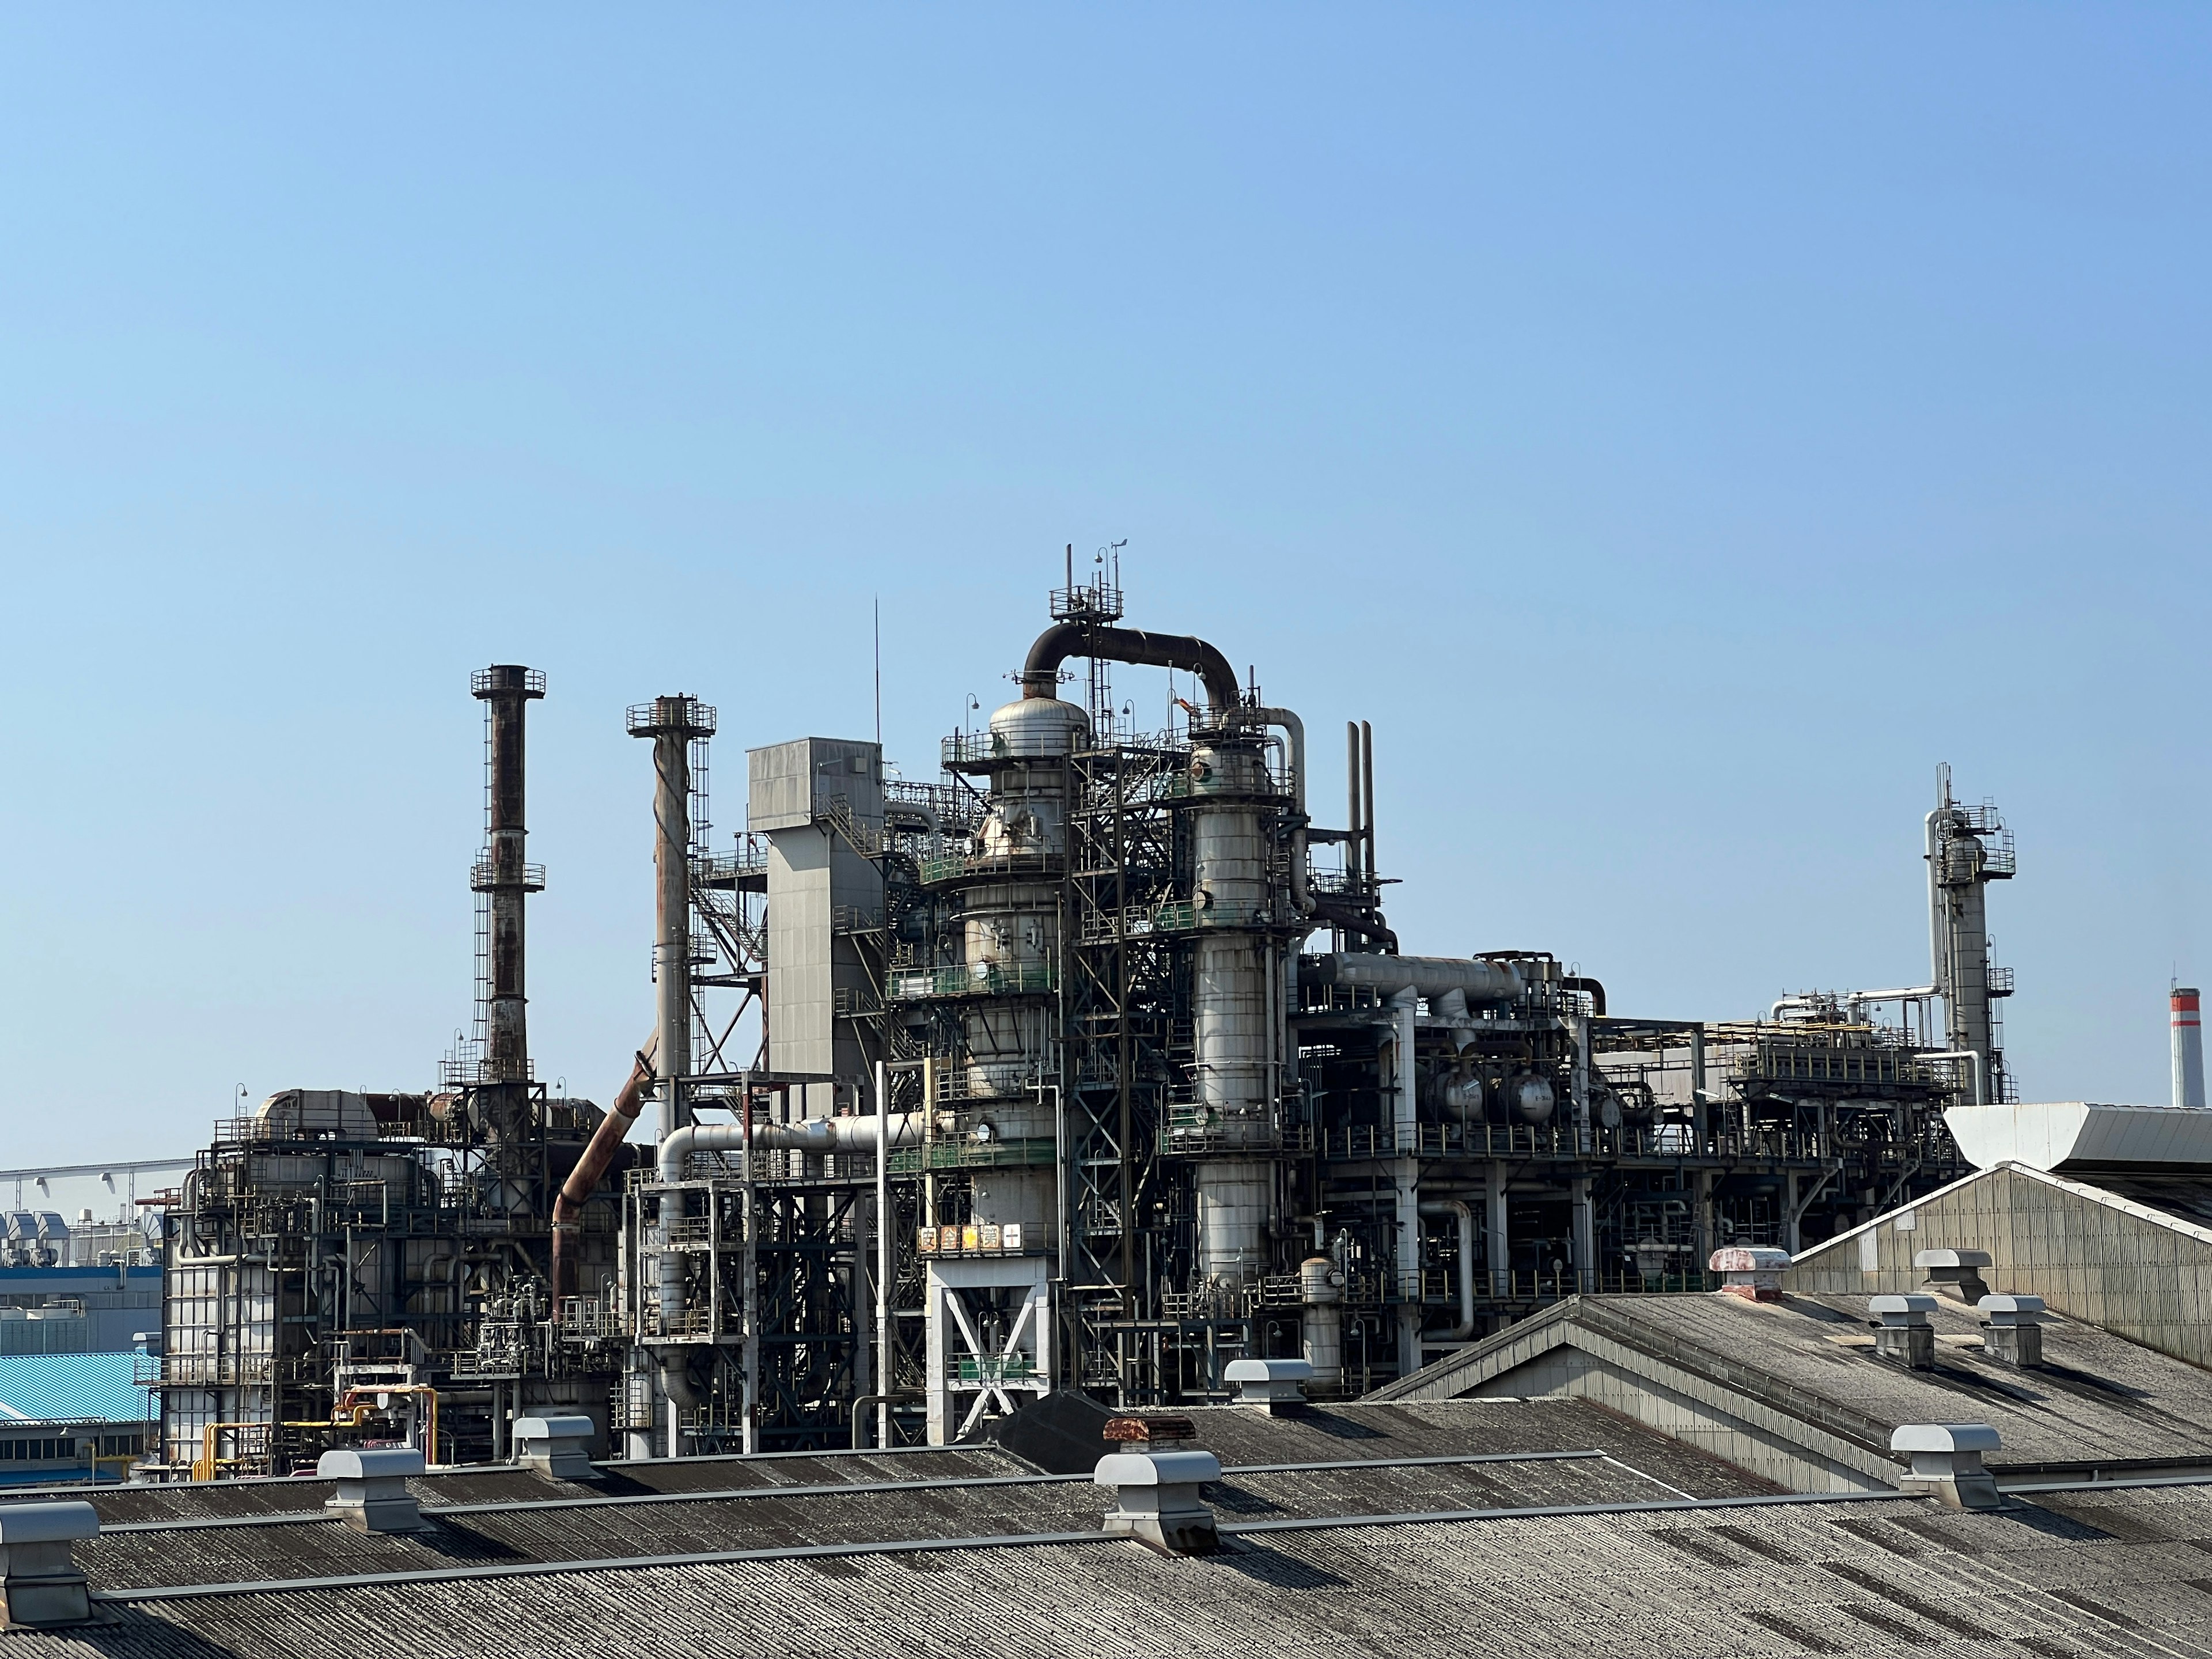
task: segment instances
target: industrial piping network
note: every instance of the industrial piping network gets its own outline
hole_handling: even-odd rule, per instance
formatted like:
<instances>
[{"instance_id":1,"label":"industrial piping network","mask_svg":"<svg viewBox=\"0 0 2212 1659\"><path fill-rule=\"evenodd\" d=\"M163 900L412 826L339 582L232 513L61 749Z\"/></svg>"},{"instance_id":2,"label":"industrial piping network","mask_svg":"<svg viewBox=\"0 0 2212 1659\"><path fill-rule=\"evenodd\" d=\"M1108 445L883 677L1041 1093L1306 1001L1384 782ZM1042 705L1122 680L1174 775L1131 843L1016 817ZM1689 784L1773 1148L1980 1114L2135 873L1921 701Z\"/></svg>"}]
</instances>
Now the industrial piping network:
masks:
<instances>
[{"instance_id":1,"label":"industrial piping network","mask_svg":"<svg viewBox=\"0 0 2212 1659\"><path fill-rule=\"evenodd\" d=\"M345 1400L436 1398L447 1450L502 1455L507 1423L524 1410L589 1411L635 1455L854 1444L872 1419L878 1443L953 1440L1040 1395L1079 1388L1122 1407L1222 1397L1230 1359L1304 1354L1322 1392L1356 1393L1577 1290L1693 1286L1713 1246L1819 1239L1941 1183L1960 1168L1941 1114L1954 1100L2008 1097L1996 1011L2011 982L1988 961L1985 884L2012 874L2010 838L1991 807L1958 805L1945 780L1926 825L1932 983L1908 990L1800 994L1744 1023L1638 1018L1608 1006L1605 986L1543 951L1401 955L1376 861L1373 730L1347 723L1345 826L1315 824L1307 729L1203 639L1121 628L1120 590L1072 575L1019 670L1021 696L944 744L939 782L890 778L878 744L810 737L749 751L746 836L731 854L707 850L703 765L716 712L684 695L627 711L654 765L654 1023L607 1113L532 1082L524 1020L523 903L544 874L524 860L523 716L544 676L499 665L471 681L487 711L487 845L470 874L479 900L479 1043L459 1047L434 1095L288 1090L218 1136L169 1214L163 1391L165 1454L174 1467L276 1473ZM1206 700L1164 732L1137 733L1115 714L1109 664L1192 673ZM2177 1096L2202 1082L2177 992ZM748 1064L726 1057L744 1013L757 1012L760 1052ZM306 1312L258 1326L281 1273ZM624 1145L649 1099L657 1106L649 1158ZM1063 664L1090 660L1083 702L1060 697ZM268 1352L268 1375L222 1357Z\"/></svg>"},{"instance_id":2,"label":"industrial piping network","mask_svg":"<svg viewBox=\"0 0 2212 1659\"><path fill-rule=\"evenodd\" d=\"M779 950L804 963L859 946L833 920L802 924L800 872L847 846L870 866L837 916L882 908L879 1010L854 999L836 1029L863 1066L773 1077L772 1097L738 1078L734 1122L695 1125L678 1102L699 1079L661 1078L662 1128L635 1237L659 1261L631 1304L663 1333L698 1323L701 1285L651 1207L684 1187L742 1187L765 1248L810 1214L843 1216L810 1248L847 1263L833 1313L848 1334L808 1363L840 1370L851 1415L817 1432L857 1437L861 1405L942 1442L1034 1393L1083 1386L1122 1404L1208 1396L1229 1354L1301 1351L1327 1388L1398 1373L1571 1288L1695 1275L1712 1245L1747 1239L1787 1243L1941 1178L1955 1166L1939 1109L1998 1086L1982 886L2010 868L1995 812L1941 800L1927 827L1936 985L1922 991L1789 999L1764 1022L1734 1027L1617 1016L1601 981L1529 951L1406 957L1379 907L1371 727L1347 728L1347 828L1312 828L1304 722L1241 688L1224 653L1203 639L1117 627L1119 592L1070 586L1020 669L1021 696L945 748L954 785L878 820L820 782L881 763L824 738L754 751L755 818L769 825L758 983L765 1025L788 1054L812 1012L780 997ZM768 1310L782 1288L754 1267L747 1307L724 1340L746 1352L742 1382L701 1385L690 1358L664 1347L659 1364L673 1450L741 1423L744 1446L811 1443L777 1415L759 1357L799 1340ZM1106 662L1187 671L1205 688L1186 729L1145 739L1121 729L1098 691ZM696 704L664 697L653 706L661 847L672 864L685 835L665 750L698 735ZM1945 1042L1912 1046L1866 1011L1925 994L1950 1010ZM684 956L690 918L663 902L659 963ZM1059 698L1063 664L1091 659L1091 707ZM683 983L681 970L660 972L665 1044ZM1316 872L1314 846L1340 847L1341 869Z\"/></svg>"}]
</instances>

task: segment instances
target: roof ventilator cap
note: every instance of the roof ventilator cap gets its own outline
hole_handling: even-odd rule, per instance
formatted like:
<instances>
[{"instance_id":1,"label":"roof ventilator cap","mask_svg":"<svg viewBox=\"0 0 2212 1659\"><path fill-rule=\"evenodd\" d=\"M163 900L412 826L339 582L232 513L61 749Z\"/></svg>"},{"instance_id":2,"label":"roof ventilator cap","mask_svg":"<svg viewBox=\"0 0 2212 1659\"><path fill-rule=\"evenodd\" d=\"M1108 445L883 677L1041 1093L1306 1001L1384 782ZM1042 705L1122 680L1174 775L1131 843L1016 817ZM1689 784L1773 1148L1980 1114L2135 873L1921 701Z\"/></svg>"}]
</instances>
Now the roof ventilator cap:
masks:
<instances>
[{"instance_id":1,"label":"roof ventilator cap","mask_svg":"<svg viewBox=\"0 0 2212 1659\"><path fill-rule=\"evenodd\" d=\"M1973 1305L1990 1291L1980 1275L1980 1270L1992 1266L1992 1257L1987 1252L1968 1249L1930 1249L1916 1252L1913 1266L1927 1274L1923 1290Z\"/></svg>"},{"instance_id":2,"label":"roof ventilator cap","mask_svg":"<svg viewBox=\"0 0 2212 1659\"><path fill-rule=\"evenodd\" d=\"M74 1563L71 1542L99 1535L97 1515L88 1502L69 1500L0 1504L0 1624L10 1628L56 1626L85 1622L91 1617L86 1576Z\"/></svg>"},{"instance_id":3,"label":"roof ventilator cap","mask_svg":"<svg viewBox=\"0 0 2212 1659\"><path fill-rule=\"evenodd\" d=\"M1243 1358L1231 1361L1224 1372L1226 1381L1238 1387L1236 1404L1264 1409L1271 1416L1297 1410L1304 1404L1304 1385L1314 1377L1316 1369L1307 1358Z\"/></svg>"},{"instance_id":4,"label":"roof ventilator cap","mask_svg":"<svg viewBox=\"0 0 2212 1659\"><path fill-rule=\"evenodd\" d=\"M1930 1316L1937 1305L1934 1297L1918 1294L1892 1294L1875 1296L1869 1300L1869 1311L1876 1322L1875 1345L1878 1357L1913 1369L1933 1370L1935 1356L1935 1334Z\"/></svg>"},{"instance_id":5,"label":"roof ventilator cap","mask_svg":"<svg viewBox=\"0 0 2212 1659\"><path fill-rule=\"evenodd\" d=\"M1782 1298L1780 1275L1790 1267L1792 1259L1788 1251L1767 1247L1725 1247L1713 1251L1709 1262L1710 1270L1724 1275L1722 1293L1759 1302L1779 1302Z\"/></svg>"},{"instance_id":6,"label":"roof ventilator cap","mask_svg":"<svg viewBox=\"0 0 2212 1659\"><path fill-rule=\"evenodd\" d=\"M1195 1431L1188 1418L1145 1419L1118 1417L1109 1420L1103 1437L1127 1448L1100 1459L1093 1473L1097 1485L1114 1490L1116 1501L1103 1519L1105 1533L1135 1538L1164 1554L1183 1556L1212 1553L1218 1543L1215 1516L1200 1497L1204 1483L1220 1479L1220 1464L1212 1453L1198 1449L1160 1450L1153 1447L1193 1437Z\"/></svg>"},{"instance_id":7,"label":"roof ventilator cap","mask_svg":"<svg viewBox=\"0 0 2212 1659\"><path fill-rule=\"evenodd\" d=\"M1984 1326L1984 1355L1994 1360L2026 1369L2042 1365L2042 1316L2046 1310L2043 1297L2031 1295L1990 1294L1981 1297L1977 1309Z\"/></svg>"},{"instance_id":8,"label":"roof ventilator cap","mask_svg":"<svg viewBox=\"0 0 2212 1659\"><path fill-rule=\"evenodd\" d=\"M1985 1424L1904 1425L1892 1434L1892 1452L1909 1455L1911 1470L1899 1483L1903 1490L1931 1495L1947 1506L1958 1509L1989 1510L2002 1507L2004 1501L1983 1462L1983 1454L2001 1449L1997 1431Z\"/></svg>"},{"instance_id":9,"label":"roof ventilator cap","mask_svg":"<svg viewBox=\"0 0 2212 1659\"><path fill-rule=\"evenodd\" d=\"M527 1416L514 1420L513 1431L517 1462L547 1480L559 1481L592 1481L602 1477L589 1458L589 1445L595 1431L592 1418L580 1415Z\"/></svg>"},{"instance_id":10,"label":"roof ventilator cap","mask_svg":"<svg viewBox=\"0 0 2212 1659\"><path fill-rule=\"evenodd\" d=\"M423 1530L426 1525L405 1481L425 1473L425 1459L422 1451L410 1448L333 1449L324 1453L318 1462L318 1477L337 1481L337 1492L325 1505L331 1517L364 1532L394 1532Z\"/></svg>"}]
</instances>

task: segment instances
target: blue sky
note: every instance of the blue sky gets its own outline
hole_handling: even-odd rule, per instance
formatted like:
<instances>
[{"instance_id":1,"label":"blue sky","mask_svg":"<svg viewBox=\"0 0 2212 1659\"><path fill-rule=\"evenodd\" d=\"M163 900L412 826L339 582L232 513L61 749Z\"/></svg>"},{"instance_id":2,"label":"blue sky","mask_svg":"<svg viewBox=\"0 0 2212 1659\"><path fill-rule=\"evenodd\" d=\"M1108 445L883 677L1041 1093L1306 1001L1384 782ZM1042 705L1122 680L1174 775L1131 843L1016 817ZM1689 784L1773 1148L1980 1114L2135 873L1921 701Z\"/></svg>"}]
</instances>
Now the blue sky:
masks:
<instances>
[{"instance_id":1,"label":"blue sky","mask_svg":"<svg viewBox=\"0 0 2212 1659\"><path fill-rule=\"evenodd\" d=\"M471 999L469 860L481 837L480 717L466 676L495 659L542 666L552 692L532 714L532 1037L542 1074L604 1099L650 1015L649 776L623 704L681 690L719 705L717 838L738 826L744 745L869 731L868 605L882 598L887 746L917 775L972 692L990 703L1039 624L1062 547L1124 539L1133 622L1208 635L1325 736L1352 716L1376 725L1381 850L1407 949L1549 948L1608 981L1618 1010L1741 1018L1791 989L1911 981L1926 969L1918 836L1939 760L2016 826L2021 876L1992 901L1999 958L2018 969L2008 1047L2030 1098L2163 1099L2166 979L2203 975L2206 575L2212 23L2193 8L914 8L910 9L15 9L0 18L0 1069L9 1164L194 1146L239 1085L424 1087Z\"/></svg>"}]
</instances>

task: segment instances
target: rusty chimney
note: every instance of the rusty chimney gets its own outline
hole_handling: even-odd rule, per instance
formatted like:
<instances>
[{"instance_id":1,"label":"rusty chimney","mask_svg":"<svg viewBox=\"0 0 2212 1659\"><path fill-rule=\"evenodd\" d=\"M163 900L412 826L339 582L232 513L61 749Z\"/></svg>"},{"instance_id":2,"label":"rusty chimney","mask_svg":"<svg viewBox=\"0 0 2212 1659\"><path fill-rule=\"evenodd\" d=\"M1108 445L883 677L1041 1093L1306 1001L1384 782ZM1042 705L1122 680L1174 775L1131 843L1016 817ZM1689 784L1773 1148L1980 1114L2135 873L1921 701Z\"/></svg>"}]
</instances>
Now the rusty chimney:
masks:
<instances>
[{"instance_id":1,"label":"rusty chimney","mask_svg":"<svg viewBox=\"0 0 2212 1659\"><path fill-rule=\"evenodd\" d=\"M482 1012L483 1044L478 1080L485 1084L526 1088L530 1076L526 1011L524 896L544 887L544 868L525 862L525 710L527 702L544 697L546 682L543 672L516 665L495 665L471 676L471 694L486 704L486 847L471 872L471 888L483 896L479 933L478 993Z\"/></svg>"},{"instance_id":2,"label":"rusty chimney","mask_svg":"<svg viewBox=\"0 0 2212 1659\"><path fill-rule=\"evenodd\" d=\"M660 1076L657 1142L690 1120L674 1079L690 1073L691 1058L690 862L695 830L691 812L694 750L703 762L703 743L716 729L716 710L686 694L661 696L626 711L629 734L652 739L656 781L654 802L656 922L654 959L657 1062Z\"/></svg>"}]
</instances>

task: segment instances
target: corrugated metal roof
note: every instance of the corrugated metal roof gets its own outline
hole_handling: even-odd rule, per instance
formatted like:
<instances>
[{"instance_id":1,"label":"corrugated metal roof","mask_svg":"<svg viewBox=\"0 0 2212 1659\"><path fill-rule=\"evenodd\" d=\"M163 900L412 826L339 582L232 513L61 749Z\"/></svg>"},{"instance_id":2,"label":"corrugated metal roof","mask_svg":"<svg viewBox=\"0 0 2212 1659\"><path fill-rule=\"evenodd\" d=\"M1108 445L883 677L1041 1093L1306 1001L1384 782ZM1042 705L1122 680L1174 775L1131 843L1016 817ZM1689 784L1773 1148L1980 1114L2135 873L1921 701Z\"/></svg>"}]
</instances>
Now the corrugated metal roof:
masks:
<instances>
[{"instance_id":1,"label":"corrugated metal roof","mask_svg":"<svg viewBox=\"0 0 2212 1659\"><path fill-rule=\"evenodd\" d=\"M1096 1529L1104 1501L1088 1477L1042 1476L994 1446L889 1454L870 1452L610 1464L597 1484L550 1483L519 1468L487 1468L423 1476L410 1483L431 1524L419 1534L363 1534L329 1522L320 1512L331 1486L309 1478L111 1490L90 1495L106 1531L77 1552L95 1587L109 1589L432 1570L444 1565L551 1563ZM1602 1504L1771 1493L1770 1484L1584 1401L1480 1401L1376 1407L1351 1403L1278 1417L1231 1406L1193 1411L1201 1440L1228 1469L1207 1493L1225 1523L1313 1516Z\"/></svg>"},{"instance_id":2,"label":"corrugated metal roof","mask_svg":"<svg viewBox=\"0 0 2212 1659\"><path fill-rule=\"evenodd\" d=\"M12 1424L25 1422L70 1423L93 1421L138 1424L158 1415L149 1391L135 1385L134 1376L138 1356L133 1353L0 1356L0 1433Z\"/></svg>"},{"instance_id":3,"label":"corrugated metal roof","mask_svg":"<svg viewBox=\"0 0 2212 1659\"><path fill-rule=\"evenodd\" d=\"M1359 1526L1231 1537L1212 1558L1164 1559L1131 1541L970 1546L945 1550L617 1569L549 1578L514 1577L260 1591L157 1602L102 1602L100 1624L76 1632L9 1633L9 1659L356 1659L395 1652L487 1659L722 1659L722 1656L823 1655L842 1659L1232 1656L1238 1659L1455 1659L1474 1651L1498 1659L1831 1655L1858 1659L2069 1659L2082 1655L2195 1659L2212 1652L2212 1487L2057 1492L1998 1512L1960 1513L1899 1498Z\"/></svg>"}]
</instances>

